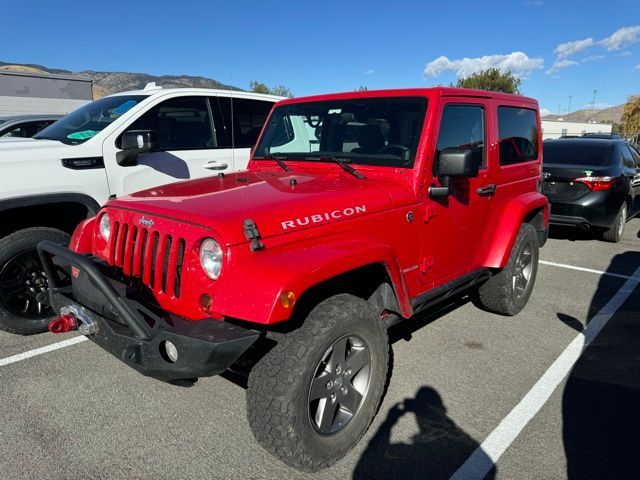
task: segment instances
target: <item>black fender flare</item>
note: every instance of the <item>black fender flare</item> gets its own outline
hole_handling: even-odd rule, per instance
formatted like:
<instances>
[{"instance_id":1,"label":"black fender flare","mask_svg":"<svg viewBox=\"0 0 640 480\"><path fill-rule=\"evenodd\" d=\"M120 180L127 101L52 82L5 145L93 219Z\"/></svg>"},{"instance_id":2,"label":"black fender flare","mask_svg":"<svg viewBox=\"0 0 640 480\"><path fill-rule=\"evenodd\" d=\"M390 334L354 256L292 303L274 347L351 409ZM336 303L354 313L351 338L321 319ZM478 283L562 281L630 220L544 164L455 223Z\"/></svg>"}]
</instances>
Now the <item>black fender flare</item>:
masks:
<instances>
[{"instance_id":1,"label":"black fender flare","mask_svg":"<svg viewBox=\"0 0 640 480\"><path fill-rule=\"evenodd\" d=\"M41 205L49 205L59 203L75 203L80 204L86 207L91 216L95 216L100 208L100 204L93 198L87 195L78 193L56 193L52 194L33 195L0 200L0 212L11 210L24 207L29 207Z\"/></svg>"}]
</instances>

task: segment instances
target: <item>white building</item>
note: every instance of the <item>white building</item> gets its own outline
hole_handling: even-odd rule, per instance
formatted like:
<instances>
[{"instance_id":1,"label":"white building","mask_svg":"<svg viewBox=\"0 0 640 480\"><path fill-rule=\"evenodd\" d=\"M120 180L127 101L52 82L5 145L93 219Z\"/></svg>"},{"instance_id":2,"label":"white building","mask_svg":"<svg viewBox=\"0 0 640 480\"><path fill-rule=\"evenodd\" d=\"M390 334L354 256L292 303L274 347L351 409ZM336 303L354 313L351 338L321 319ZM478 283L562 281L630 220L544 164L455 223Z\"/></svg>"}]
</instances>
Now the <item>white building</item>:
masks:
<instances>
[{"instance_id":1,"label":"white building","mask_svg":"<svg viewBox=\"0 0 640 480\"><path fill-rule=\"evenodd\" d=\"M0 115L31 114L66 114L93 100L92 89L92 80L87 77L19 72L7 70L0 70Z\"/></svg>"},{"instance_id":2,"label":"white building","mask_svg":"<svg viewBox=\"0 0 640 480\"><path fill-rule=\"evenodd\" d=\"M543 136L543 140L558 138L568 135L571 136L580 136L586 133L597 133L610 134L612 130L612 125L599 123L573 122L558 120L541 120Z\"/></svg>"}]
</instances>

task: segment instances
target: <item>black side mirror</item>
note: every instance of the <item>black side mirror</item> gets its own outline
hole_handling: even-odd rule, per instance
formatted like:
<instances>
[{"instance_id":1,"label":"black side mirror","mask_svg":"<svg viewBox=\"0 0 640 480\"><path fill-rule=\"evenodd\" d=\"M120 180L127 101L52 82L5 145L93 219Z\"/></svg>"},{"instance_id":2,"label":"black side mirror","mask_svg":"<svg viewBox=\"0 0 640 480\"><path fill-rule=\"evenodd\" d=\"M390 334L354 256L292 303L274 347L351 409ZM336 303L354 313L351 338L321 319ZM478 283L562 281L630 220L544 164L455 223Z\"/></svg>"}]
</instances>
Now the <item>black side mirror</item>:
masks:
<instances>
[{"instance_id":1,"label":"black side mirror","mask_svg":"<svg viewBox=\"0 0 640 480\"><path fill-rule=\"evenodd\" d=\"M438 165L438 174L442 177L459 177L474 178L478 176L480 165L480 151L475 152L472 148L450 148L443 151L440 155Z\"/></svg>"},{"instance_id":2,"label":"black side mirror","mask_svg":"<svg viewBox=\"0 0 640 480\"><path fill-rule=\"evenodd\" d=\"M431 198L443 197L451 194L450 183L451 178L475 178L478 176L481 162L481 150L469 148L449 148L442 151L439 157L438 164L438 175L441 179L442 187L430 187L429 193Z\"/></svg>"},{"instance_id":3,"label":"black side mirror","mask_svg":"<svg viewBox=\"0 0 640 480\"><path fill-rule=\"evenodd\" d=\"M121 137L121 145L122 151L117 153L116 158L117 163L122 166L129 166L136 165L138 155L157 150L159 146L156 132L151 130L131 130L123 133Z\"/></svg>"}]
</instances>

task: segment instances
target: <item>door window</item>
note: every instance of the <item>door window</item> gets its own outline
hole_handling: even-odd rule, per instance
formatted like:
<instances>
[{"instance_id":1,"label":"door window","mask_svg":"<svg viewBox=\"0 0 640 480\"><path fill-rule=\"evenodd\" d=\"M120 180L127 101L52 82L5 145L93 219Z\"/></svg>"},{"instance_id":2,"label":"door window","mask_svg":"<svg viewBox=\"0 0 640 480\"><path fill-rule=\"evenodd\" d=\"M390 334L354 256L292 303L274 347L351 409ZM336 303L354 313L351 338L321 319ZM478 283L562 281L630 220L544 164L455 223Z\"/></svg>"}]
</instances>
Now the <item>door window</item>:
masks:
<instances>
[{"instance_id":1,"label":"door window","mask_svg":"<svg viewBox=\"0 0 640 480\"><path fill-rule=\"evenodd\" d=\"M24 123L19 125L14 128L2 133L0 133L0 137L13 137L30 138L54 122L53 120L49 121L44 121L30 122Z\"/></svg>"},{"instance_id":2,"label":"door window","mask_svg":"<svg viewBox=\"0 0 640 480\"><path fill-rule=\"evenodd\" d=\"M485 136L486 134L484 108L478 105L453 105L449 104L444 107L442 114L441 122L436 149L436 154L434 164L434 174L437 173L437 162L442 151L448 148L460 148L471 149L474 155L476 155L482 166L486 167L485 142Z\"/></svg>"},{"instance_id":3,"label":"door window","mask_svg":"<svg viewBox=\"0 0 640 480\"><path fill-rule=\"evenodd\" d=\"M534 160L538 158L538 129L535 110L516 107L510 107L500 106L498 110L499 150L500 165L510 165Z\"/></svg>"},{"instance_id":4,"label":"door window","mask_svg":"<svg viewBox=\"0 0 640 480\"><path fill-rule=\"evenodd\" d=\"M234 98L232 107L233 113L233 142L234 148L252 148L256 143L259 135L270 111L274 103L264 101L238 98Z\"/></svg>"},{"instance_id":5,"label":"door window","mask_svg":"<svg viewBox=\"0 0 640 480\"><path fill-rule=\"evenodd\" d=\"M158 138L159 150L179 150L208 149L216 147L206 97L181 97L168 100L154 107L133 123L128 130L151 130L156 132Z\"/></svg>"}]
</instances>

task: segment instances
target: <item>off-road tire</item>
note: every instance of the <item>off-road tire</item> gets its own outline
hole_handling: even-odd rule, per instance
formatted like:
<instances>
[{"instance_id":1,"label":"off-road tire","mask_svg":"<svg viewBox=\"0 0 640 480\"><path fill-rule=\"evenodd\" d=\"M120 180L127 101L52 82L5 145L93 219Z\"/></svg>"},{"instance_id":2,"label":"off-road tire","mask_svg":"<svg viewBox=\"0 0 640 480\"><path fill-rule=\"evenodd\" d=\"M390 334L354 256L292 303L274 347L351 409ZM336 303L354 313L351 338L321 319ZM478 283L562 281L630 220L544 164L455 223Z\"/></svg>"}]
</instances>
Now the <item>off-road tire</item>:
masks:
<instances>
[{"instance_id":1,"label":"off-road tire","mask_svg":"<svg viewBox=\"0 0 640 480\"><path fill-rule=\"evenodd\" d=\"M618 243L621 239L624 233L625 226L627 221L628 212L628 208L626 202L623 202L613 224L609 229L602 233L602 237L605 241L614 243Z\"/></svg>"},{"instance_id":2,"label":"off-road tire","mask_svg":"<svg viewBox=\"0 0 640 480\"><path fill-rule=\"evenodd\" d=\"M346 455L365 433L378 410L386 386L389 362L389 348L388 337L382 321L368 302L352 295L339 294L320 303L313 309L299 329L285 335L283 339L259 361L250 374L247 393L247 408L248 420L255 437L264 448L290 466L305 471L315 471L330 466ZM325 352L339 339L347 335L356 335L367 342L370 354L370 384L357 412L342 429L328 436L323 436L314 429L309 412L309 390L317 367Z\"/></svg>"},{"instance_id":3,"label":"off-road tire","mask_svg":"<svg viewBox=\"0 0 640 480\"><path fill-rule=\"evenodd\" d=\"M36 227L17 231L0 240L0 272L6 264L18 255L24 252L31 251L35 251L39 242L46 240L58 243L65 244L69 243L69 235L62 231L56 229L43 227ZM41 318L27 318L18 316L7 309L0 297L0 329L11 333L23 335L28 335L41 333L46 331L51 317Z\"/></svg>"},{"instance_id":4,"label":"off-road tire","mask_svg":"<svg viewBox=\"0 0 640 480\"><path fill-rule=\"evenodd\" d=\"M534 227L528 223L523 223L521 227L512 249L507 265L500 271L491 277L472 294L472 299L477 306L485 310L502 315L511 316L518 314L525 306L530 296L534 286L537 273L539 254L539 245L537 233ZM531 268L529 280L523 293L518 295L514 287L514 275L516 271L516 263L521 253L528 246L531 251Z\"/></svg>"}]
</instances>

